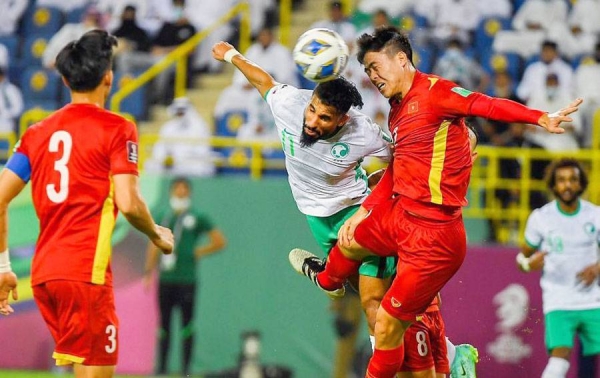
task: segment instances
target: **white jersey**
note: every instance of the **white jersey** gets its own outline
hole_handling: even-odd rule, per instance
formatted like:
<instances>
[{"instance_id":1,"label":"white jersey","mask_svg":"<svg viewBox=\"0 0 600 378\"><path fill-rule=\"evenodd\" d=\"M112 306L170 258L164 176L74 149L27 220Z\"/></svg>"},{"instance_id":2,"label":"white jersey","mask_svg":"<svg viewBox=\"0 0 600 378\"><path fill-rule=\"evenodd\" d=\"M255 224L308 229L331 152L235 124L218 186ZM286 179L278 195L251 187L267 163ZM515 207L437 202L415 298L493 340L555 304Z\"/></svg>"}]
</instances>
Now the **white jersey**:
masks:
<instances>
[{"instance_id":1,"label":"white jersey","mask_svg":"<svg viewBox=\"0 0 600 378\"><path fill-rule=\"evenodd\" d=\"M353 109L348 112L350 119L335 135L325 140L319 140L311 147L301 147L300 140L303 127L304 112L312 96L312 91L298 89L292 86L283 84L272 87L265 97L275 119L275 123L282 142L289 182L293 196L300 211L304 214L311 216L324 217L332 215L350 206L361 204L369 193L365 171L360 165L365 156L375 156L387 161L391 159L390 138L384 134L380 127L363 114Z\"/></svg>"},{"instance_id":2,"label":"white jersey","mask_svg":"<svg viewBox=\"0 0 600 378\"><path fill-rule=\"evenodd\" d=\"M533 211L528 220L525 231L525 237L527 244L536 249L547 252L541 280L541 285L543 293L543 306L544 313L557 310L579 310L600 308L600 288L598 280L587 287L577 279L576 275L588 266L598 262L598 246L600 242L600 207L580 199L578 211L573 214L565 214L559 209L557 201L553 201L540 208Z\"/></svg>"}]
</instances>

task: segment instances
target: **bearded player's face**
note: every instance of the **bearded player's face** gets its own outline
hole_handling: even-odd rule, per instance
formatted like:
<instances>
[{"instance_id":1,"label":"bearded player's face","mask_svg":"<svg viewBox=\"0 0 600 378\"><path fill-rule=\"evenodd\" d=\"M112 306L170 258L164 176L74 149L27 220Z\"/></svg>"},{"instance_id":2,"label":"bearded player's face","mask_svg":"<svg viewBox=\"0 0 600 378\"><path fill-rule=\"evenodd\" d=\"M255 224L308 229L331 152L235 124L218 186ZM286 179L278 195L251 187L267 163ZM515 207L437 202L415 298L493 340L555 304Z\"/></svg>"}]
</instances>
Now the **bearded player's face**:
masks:
<instances>
[{"instance_id":1,"label":"bearded player's face","mask_svg":"<svg viewBox=\"0 0 600 378\"><path fill-rule=\"evenodd\" d=\"M335 107L324 104L314 93L304 113L303 127L301 137L301 145L305 147L313 145L317 141L321 139L326 139L336 133L345 123L349 117L345 114L340 114Z\"/></svg>"}]
</instances>

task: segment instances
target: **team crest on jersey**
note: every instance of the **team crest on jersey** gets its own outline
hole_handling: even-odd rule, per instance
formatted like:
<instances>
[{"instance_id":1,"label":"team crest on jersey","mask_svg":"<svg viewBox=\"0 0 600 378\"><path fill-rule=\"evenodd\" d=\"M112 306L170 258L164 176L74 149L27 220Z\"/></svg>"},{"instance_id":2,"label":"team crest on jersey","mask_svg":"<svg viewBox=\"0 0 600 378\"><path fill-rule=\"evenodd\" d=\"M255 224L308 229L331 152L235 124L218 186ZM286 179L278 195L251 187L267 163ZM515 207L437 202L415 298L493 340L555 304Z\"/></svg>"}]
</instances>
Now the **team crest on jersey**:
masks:
<instances>
[{"instance_id":1,"label":"team crest on jersey","mask_svg":"<svg viewBox=\"0 0 600 378\"><path fill-rule=\"evenodd\" d=\"M338 142L339 143L335 143L331 149L331 153L334 158L338 159L342 159L348 156L350 149L348 145L344 143Z\"/></svg>"},{"instance_id":2,"label":"team crest on jersey","mask_svg":"<svg viewBox=\"0 0 600 378\"><path fill-rule=\"evenodd\" d=\"M460 95L461 96L466 98L467 97L471 94L473 93L473 92L461 87L455 87L450 90Z\"/></svg>"},{"instance_id":3,"label":"team crest on jersey","mask_svg":"<svg viewBox=\"0 0 600 378\"><path fill-rule=\"evenodd\" d=\"M133 163L137 163L138 161L138 144L132 141L127 141L127 158L129 162Z\"/></svg>"},{"instance_id":4,"label":"team crest on jersey","mask_svg":"<svg viewBox=\"0 0 600 378\"><path fill-rule=\"evenodd\" d=\"M584 229L585 233L589 235L593 235L596 231L596 228L594 224L590 222L586 222L584 225Z\"/></svg>"},{"instance_id":5,"label":"team crest on jersey","mask_svg":"<svg viewBox=\"0 0 600 378\"><path fill-rule=\"evenodd\" d=\"M408 104L408 114L410 114L417 113L419 108L418 106L418 102L416 101L415 101Z\"/></svg>"}]
</instances>

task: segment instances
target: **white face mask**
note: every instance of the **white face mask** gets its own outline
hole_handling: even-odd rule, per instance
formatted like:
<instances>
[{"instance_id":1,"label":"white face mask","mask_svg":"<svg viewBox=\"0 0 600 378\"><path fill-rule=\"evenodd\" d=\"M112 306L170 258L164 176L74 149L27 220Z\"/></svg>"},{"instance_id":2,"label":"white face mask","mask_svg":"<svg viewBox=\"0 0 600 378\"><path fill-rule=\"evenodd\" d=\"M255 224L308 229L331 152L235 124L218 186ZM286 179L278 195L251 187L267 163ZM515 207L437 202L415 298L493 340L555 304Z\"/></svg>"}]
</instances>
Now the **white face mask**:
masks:
<instances>
[{"instance_id":1,"label":"white face mask","mask_svg":"<svg viewBox=\"0 0 600 378\"><path fill-rule=\"evenodd\" d=\"M185 198L171 197L169 201L171 208L176 212L182 212L190 208L191 204L191 199L188 197Z\"/></svg>"}]
</instances>

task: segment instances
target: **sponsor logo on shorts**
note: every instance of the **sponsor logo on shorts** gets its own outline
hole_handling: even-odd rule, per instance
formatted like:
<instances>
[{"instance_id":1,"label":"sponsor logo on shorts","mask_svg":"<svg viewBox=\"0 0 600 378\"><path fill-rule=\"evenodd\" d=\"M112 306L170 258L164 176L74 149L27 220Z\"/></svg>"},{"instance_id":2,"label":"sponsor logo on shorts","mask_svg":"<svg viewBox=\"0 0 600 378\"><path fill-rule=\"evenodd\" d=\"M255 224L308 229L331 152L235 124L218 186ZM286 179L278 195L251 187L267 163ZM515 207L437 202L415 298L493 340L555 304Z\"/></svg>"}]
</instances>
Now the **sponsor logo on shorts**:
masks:
<instances>
[{"instance_id":1,"label":"sponsor logo on shorts","mask_svg":"<svg viewBox=\"0 0 600 378\"><path fill-rule=\"evenodd\" d=\"M391 301L392 307L397 308L401 307L402 305L402 303L393 297L392 296Z\"/></svg>"},{"instance_id":2,"label":"sponsor logo on shorts","mask_svg":"<svg viewBox=\"0 0 600 378\"><path fill-rule=\"evenodd\" d=\"M133 163L137 163L138 161L138 144L132 141L127 141L127 158L129 162Z\"/></svg>"}]
</instances>

